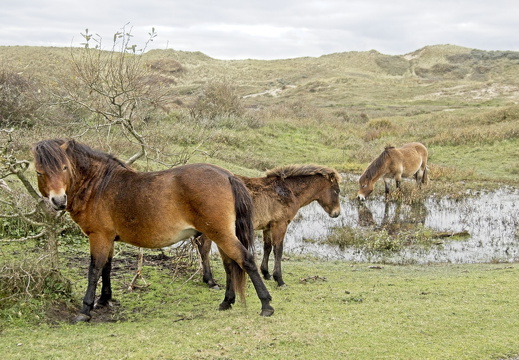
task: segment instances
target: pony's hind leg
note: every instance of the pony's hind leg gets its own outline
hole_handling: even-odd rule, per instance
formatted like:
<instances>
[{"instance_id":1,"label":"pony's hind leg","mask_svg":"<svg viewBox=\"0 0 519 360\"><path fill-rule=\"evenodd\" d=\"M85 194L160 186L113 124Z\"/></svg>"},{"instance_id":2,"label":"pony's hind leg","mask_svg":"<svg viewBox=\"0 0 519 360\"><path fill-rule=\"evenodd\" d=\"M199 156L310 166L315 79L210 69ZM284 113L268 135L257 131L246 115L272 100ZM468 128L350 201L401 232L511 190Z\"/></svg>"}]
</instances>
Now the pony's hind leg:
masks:
<instances>
[{"instance_id":1,"label":"pony's hind leg","mask_svg":"<svg viewBox=\"0 0 519 360\"><path fill-rule=\"evenodd\" d=\"M428 168L426 164L423 169L422 184L423 184L427 185L428 183Z\"/></svg>"},{"instance_id":2,"label":"pony's hind leg","mask_svg":"<svg viewBox=\"0 0 519 360\"><path fill-rule=\"evenodd\" d=\"M424 184L424 179L426 175L424 169L423 171L421 167L416 173L415 176L416 183L418 187L419 188L421 189L423 182Z\"/></svg>"},{"instance_id":3,"label":"pony's hind leg","mask_svg":"<svg viewBox=\"0 0 519 360\"><path fill-rule=\"evenodd\" d=\"M224 299L219 306L219 310L227 310L232 308L232 306L235 302L236 295L235 295L233 274L232 273L232 260L219 248L220 253L223 263L226 275L226 287Z\"/></svg>"},{"instance_id":4,"label":"pony's hind leg","mask_svg":"<svg viewBox=\"0 0 519 360\"><path fill-rule=\"evenodd\" d=\"M262 262L260 268L262 274L264 278L264 279L268 280L272 279L268 269L269 268L268 263L271 251L272 251L272 241L271 230L267 229L263 231L263 234L264 250Z\"/></svg>"},{"instance_id":5,"label":"pony's hind leg","mask_svg":"<svg viewBox=\"0 0 519 360\"><path fill-rule=\"evenodd\" d=\"M281 267L283 252L284 238L288 224L282 223L278 223L272 226L272 239L274 246L274 250L275 262L273 272L273 278L277 283L279 287L286 286L282 276L282 271Z\"/></svg>"},{"instance_id":6,"label":"pony's hind leg","mask_svg":"<svg viewBox=\"0 0 519 360\"><path fill-rule=\"evenodd\" d=\"M220 305L220 309L230 308L234 301L235 297L233 288L244 289L244 277L237 279L238 271L232 274L232 267L237 266L247 273L253 284L258 297L262 305L261 316L269 316L273 314L274 310L270 304L271 296L262 280L254 259L254 255L250 252L240 243L238 239L234 241L218 241L215 236L215 241L219 247L221 253L225 254L224 259L229 258L233 260L234 264L223 261L226 266L226 273L231 273L231 276L228 275L228 279L226 287L226 294L224 300Z\"/></svg>"},{"instance_id":7,"label":"pony's hind leg","mask_svg":"<svg viewBox=\"0 0 519 360\"><path fill-rule=\"evenodd\" d=\"M211 268L210 263L209 255L211 248L212 241L205 235L201 234L196 240L201 260L203 272L203 281L212 289L219 290L219 286L214 279Z\"/></svg>"},{"instance_id":8,"label":"pony's hind leg","mask_svg":"<svg viewBox=\"0 0 519 360\"><path fill-rule=\"evenodd\" d=\"M257 294L262 304L261 316L271 316L274 312L274 308L270 305L270 301L272 300L271 296L262 280L255 262L254 257L251 253L247 251L245 256L244 263L244 268L247 273L253 284Z\"/></svg>"}]
</instances>

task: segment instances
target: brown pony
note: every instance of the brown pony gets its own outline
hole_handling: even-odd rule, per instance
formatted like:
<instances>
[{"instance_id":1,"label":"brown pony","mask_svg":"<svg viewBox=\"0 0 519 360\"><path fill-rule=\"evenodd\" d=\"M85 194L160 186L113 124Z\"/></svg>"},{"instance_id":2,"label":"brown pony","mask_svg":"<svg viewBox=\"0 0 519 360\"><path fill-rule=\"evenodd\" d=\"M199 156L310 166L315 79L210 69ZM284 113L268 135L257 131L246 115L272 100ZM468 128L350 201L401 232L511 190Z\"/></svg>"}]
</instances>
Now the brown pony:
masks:
<instances>
[{"instance_id":1,"label":"brown pony","mask_svg":"<svg viewBox=\"0 0 519 360\"><path fill-rule=\"evenodd\" d=\"M400 188L400 183L403 177L408 178L415 177L417 185L421 188L421 183L426 184L428 179L427 168L428 151L424 145L417 142L406 144L399 148L391 147L386 147L384 151L370 164L361 176L359 180L360 187L357 196L358 200L364 200L373 190L375 182L382 176L385 184L385 193L388 194L390 189L390 181L393 177L396 183L396 187Z\"/></svg>"},{"instance_id":2,"label":"brown pony","mask_svg":"<svg viewBox=\"0 0 519 360\"><path fill-rule=\"evenodd\" d=\"M341 177L336 170L317 165L292 165L273 169L267 172L265 177L251 178L240 176L252 195L254 206L254 229L263 230L264 252L260 269L265 279L271 279L268 269L269 256L274 246L275 262L273 276L279 286L285 285L282 276L281 265L284 237L288 226L300 208L316 200L326 212L332 217L340 216L339 182ZM199 240L199 248L202 260L203 270L203 280L211 287L218 287L212 276L209 260L209 253L211 246L210 235L205 233Z\"/></svg>"},{"instance_id":3,"label":"brown pony","mask_svg":"<svg viewBox=\"0 0 519 360\"><path fill-rule=\"evenodd\" d=\"M230 309L235 301L235 291L243 296L245 284L245 272L249 275L262 305L261 315L269 316L275 311L270 305L271 297L262 280L251 252L253 243L252 200L242 180L226 170L209 164L193 164L156 172L137 172L114 157L72 140L57 139L38 142L33 148L40 192L56 210L66 210L89 238L91 259L88 275L88 284L81 311L75 321L89 321L94 304L97 281L102 277L101 295L96 306L107 305L112 295L110 280L111 264L115 241L123 241L136 246L150 248L161 248L198 234L205 233L217 244L223 260L227 278L225 297L219 307L220 311Z\"/></svg>"}]
</instances>

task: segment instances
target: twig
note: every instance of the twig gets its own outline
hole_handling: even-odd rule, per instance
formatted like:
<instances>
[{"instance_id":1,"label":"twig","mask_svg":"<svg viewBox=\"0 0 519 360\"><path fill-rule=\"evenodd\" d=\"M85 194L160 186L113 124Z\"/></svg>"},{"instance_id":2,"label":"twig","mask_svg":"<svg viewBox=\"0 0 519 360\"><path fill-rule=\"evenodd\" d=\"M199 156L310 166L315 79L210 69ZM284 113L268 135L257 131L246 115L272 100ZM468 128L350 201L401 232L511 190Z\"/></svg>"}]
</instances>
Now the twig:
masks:
<instances>
[{"instance_id":1,"label":"twig","mask_svg":"<svg viewBox=\"0 0 519 360\"><path fill-rule=\"evenodd\" d=\"M143 276L142 275L143 255L143 249L139 248L137 267L136 273L133 278L129 286L128 287L128 291L132 291L137 287L136 284L137 279L140 278L144 283L146 287L148 285L147 284Z\"/></svg>"},{"instance_id":2,"label":"twig","mask_svg":"<svg viewBox=\"0 0 519 360\"><path fill-rule=\"evenodd\" d=\"M22 238L4 239L0 239L0 242L22 242L26 241L40 238L44 236L47 232L46 230L42 230L41 232L35 235L27 236Z\"/></svg>"},{"instance_id":3,"label":"twig","mask_svg":"<svg viewBox=\"0 0 519 360\"><path fill-rule=\"evenodd\" d=\"M200 272L200 268L198 268L188 279L176 288L174 289L175 291L180 289L181 288L188 282L192 279L193 279L195 275L196 275Z\"/></svg>"}]
</instances>

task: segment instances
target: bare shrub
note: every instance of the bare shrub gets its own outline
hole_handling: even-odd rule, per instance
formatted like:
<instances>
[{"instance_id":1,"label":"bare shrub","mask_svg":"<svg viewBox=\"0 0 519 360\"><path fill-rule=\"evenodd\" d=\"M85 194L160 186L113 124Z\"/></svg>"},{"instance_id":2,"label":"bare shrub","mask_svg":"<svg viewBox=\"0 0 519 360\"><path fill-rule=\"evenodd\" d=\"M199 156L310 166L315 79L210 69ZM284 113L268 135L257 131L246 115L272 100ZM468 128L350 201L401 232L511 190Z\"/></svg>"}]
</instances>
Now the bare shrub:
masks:
<instances>
[{"instance_id":1,"label":"bare shrub","mask_svg":"<svg viewBox=\"0 0 519 360\"><path fill-rule=\"evenodd\" d=\"M365 113L361 113L360 115L360 119L365 123L369 121L369 116Z\"/></svg>"},{"instance_id":2,"label":"bare shrub","mask_svg":"<svg viewBox=\"0 0 519 360\"><path fill-rule=\"evenodd\" d=\"M323 111L319 108L307 102L301 101L285 102L271 106L262 110L258 115L262 116L265 119L289 119L301 121L302 120L313 122L321 123L328 118L328 114Z\"/></svg>"},{"instance_id":3,"label":"bare shrub","mask_svg":"<svg viewBox=\"0 0 519 360\"><path fill-rule=\"evenodd\" d=\"M389 134L395 130L395 127L392 122L388 119L384 118L374 119L369 121L366 126L367 128L365 133L362 137L364 141L368 142L373 140L378 139Z\"/></svg>"},{"instance_id":4,"label":"bare shrub","mask_svg":"<svg viewBox=\"0 0 519 360\"><path fill-rule=\"evenodd\" d=\"M389 131L394 129L394 125L393 124L389 119L384 118L380 118L378 119L370 120L367 124L367 128L369 129L373 129L385 131Z\"/></svg>"},{"instance_id":5,"label":"bare shrub","mask_svg":"<svg viewBox=\"0 0 519 360\"><path fill-rule=\"evenodd\" d=\"M350 122L351 118L347 111L343 110L339 110L335 112L334 111L334 115L339 119L345 122Z\"/></svg>"},{"instance_id":6,"label":"bare shrub","mask_svg":"<svg viewBox=\"0 0 519 360\"><path fill-rule=\"evenodd\" d=\"M185 72L185 68L183 67L181 63L173 59L158 59L160 60L156 60L149 63L150 68L156 71L159 71L166 74L179 74Z\"/></svg>"},{"instance_id":7,"label":"bare shrub","mask_svg":"<svg viewBox=\"0 0 519 360\"><path fill-rule=\"evenodd\" d=\"M228 81L224 81L220 82L210 82L202 89L201 93L197 98L194 103L189 109L190 115L193 119L199 120L208 119L213 120L220 117L242 116L244 113L244 109L234 87Z\"/></svg>"},{"instance_id":8,"label":"bare shrub","mask_svg":"<svg viewBox=\"0 0 519 360\"><path fill-rule=\"evenodd\" d=\"M374 140L380 139L384 134L381 130L377 129L369 129L362 135L362 139L366 142L370 142Z\"/></svg>"},{"instance_id":9,"label":"bare shrub","mask_svg":"<svg viewBox=\"0 0 519 360\"><path fill-rule=\"evenodd\" d=\"M410 65L409 61L400 56L396 56L380 55L375 60L376 64L388 74L395 76L400 76L404 74L409 71Z\"/></svg>"},{"instance_id":10,"label":"bare shrub","mask_svg":"<svg viewBox=\"0 0 519 360\"><path fill-rule=\"evenodd\" d=\"M359 124L363 124L369 122L369 117L366 113L362 112L360 113L353 111L349 112L343 109L333 112L333 113L337 118L338 119L345 123Z\"/></svg>"},{"instance_id":11,"label":"bare shrub","mask_svg":"<svg viewBox=\"0 0 519 360\"><path fill-rule=\"evenodd\" d=\"M62 298L65 296L72 297L72 285L70 281L62 276L60 272L49 268L40 261L27 259L23 262L18 262L10 264L3 264L0 270L0 309L4 309L9 307L18 302L32 298L40 298L46 296L59 296Z\"/></svg>"},{"instance_id":12,"label":"bare shrub","mask_svg":"<svg viewBox=\"0 0 519 360\"><path fill-rule=\"evenodd\" d=\"M355 147L352 153L352 157L360 163L368 163L372 161L382 151L383 147L379 147L373 142L365 142Z\"/></svg>"},{"instance_id":13,"label":"bare shrub","mask_svg":"<svg viewBox=\"0 0 519 360\"><path fill-rule=\"evenodd\" d=\"M11 126L24 127L33 125L37 116L37 111L40 107L39 94L37 87L34 81L21 73L5 68L0 69L0 126L5 127Z\"/></svg>"},{"instance_id":14,"label":"bare shrub","mask_svg":"<svg viewBox=\"0 0 519 360\"><path fill-rule=\"evenodd\" d=\"M485 124L490 124L508 121L515 121L519 120L519 105L513 105L503 108L499 108L499 109L483 113L478 119L478 123L480 121Z\"/></svg>"}]
</instances>

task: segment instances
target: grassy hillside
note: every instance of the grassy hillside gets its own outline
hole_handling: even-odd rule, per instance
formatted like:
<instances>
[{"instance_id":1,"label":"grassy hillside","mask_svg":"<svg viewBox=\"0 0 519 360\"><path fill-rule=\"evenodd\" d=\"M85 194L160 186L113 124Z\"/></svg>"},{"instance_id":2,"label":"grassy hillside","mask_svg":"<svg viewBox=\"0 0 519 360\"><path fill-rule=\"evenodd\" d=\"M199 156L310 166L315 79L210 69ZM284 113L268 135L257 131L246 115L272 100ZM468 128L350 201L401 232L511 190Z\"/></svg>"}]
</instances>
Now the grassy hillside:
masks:
<instances>
[{"instance_id":1,"label":"grassy hillside","mask_svg":"<svg viewBox=\"0 0 519 360\"><path fill-rule=\"evenodd\" d=\"M476 179L516 181L519 170L517 163L518 150L519 52L483 51L448 45L426 47L400 56L387 56L376 51L337 53L314 58L299 58L283 60L248 60L228 61L213 59L201 53L170 50L153 50L142 55L153 73L151 81L167 85L171 89L169 105L166 115L142 126L141 131L169 151L196 147L191 160L215 162L245 173L258 173L272 166L289 163L321 162L346 171L360 172L387 144L399 145L409 141L420 141L430 148L431 164L442 169L454 169L460 179L470 174ZM42 91L58 91L61 80L70 76L71 53L79 49L26 47L0 47L0 64L36 80ZM208 83L231 83L245 111L241 117L202 123L194 121L186 115ZM44 137L77 135L78 129L60 120L35 127L23 136L27 143ZM118 148L117 143L108 150L120 154L133 153L132 149ZM87 134L81 139L104 146ZM57 111L55 104L47 110Z\"/></svg>"}]
</instances>

